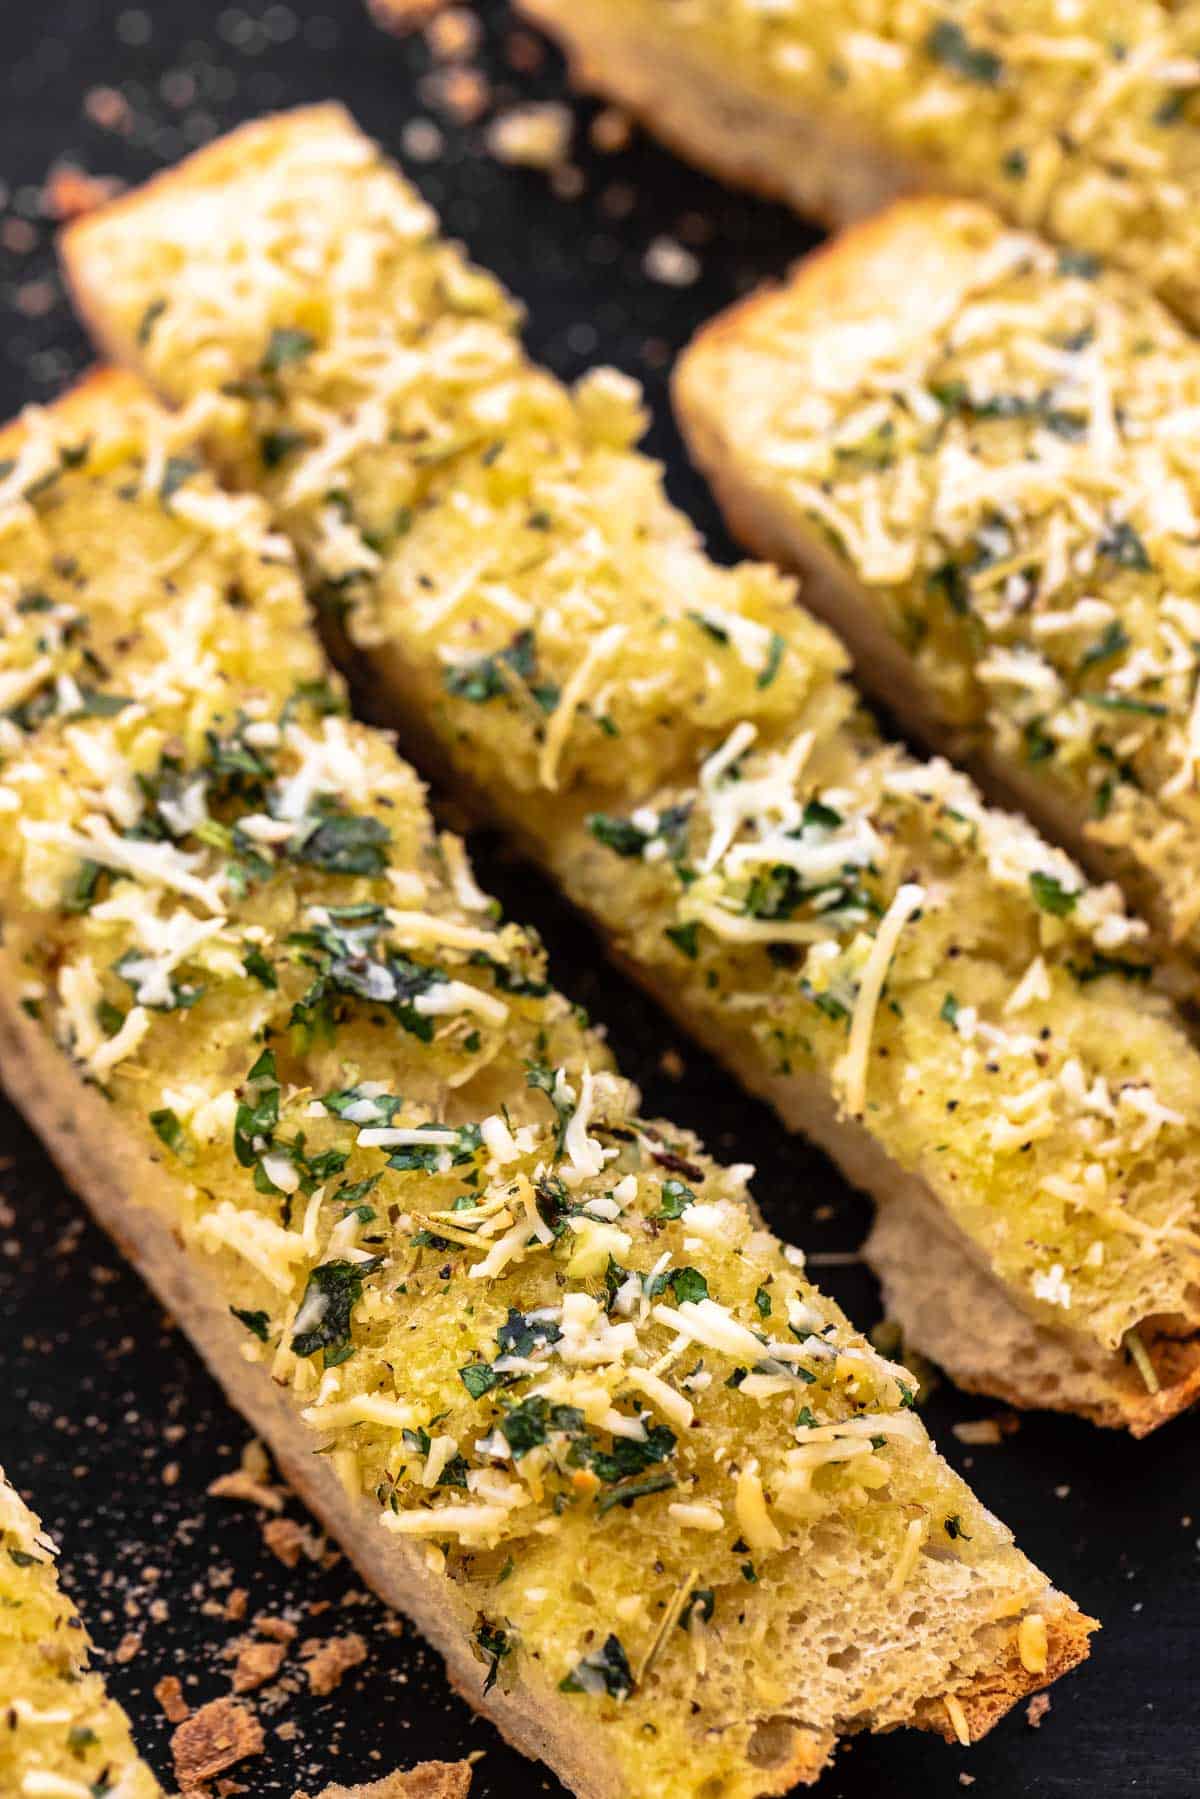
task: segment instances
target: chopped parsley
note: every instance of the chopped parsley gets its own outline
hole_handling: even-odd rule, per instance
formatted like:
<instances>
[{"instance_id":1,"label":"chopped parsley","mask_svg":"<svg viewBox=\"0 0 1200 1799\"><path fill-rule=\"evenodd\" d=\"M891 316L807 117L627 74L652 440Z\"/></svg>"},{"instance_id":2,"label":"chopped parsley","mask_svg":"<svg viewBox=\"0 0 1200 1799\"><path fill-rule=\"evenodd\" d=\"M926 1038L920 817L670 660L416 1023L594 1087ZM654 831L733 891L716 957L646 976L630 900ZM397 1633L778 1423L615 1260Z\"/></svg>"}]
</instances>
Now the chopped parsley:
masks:
<instances>
[{"instance_id":1,"label":"chopped parsley","mask_svg":"<svg viewBox=\"0 0 1200 1799\"><path fill-rule=\"evenodd\" d=\"M1034 899L1039 908L1056 917L1066 917L1075 910L1080 896L1079 891L1065 887L1057 877L1042 871L1033 871L1029 876L1029 885Z\"/></svg>"},{"instance_id":2,"label":"chopped parsley","mask_svg":"<svg viewBox=\"0 0 1200 1799\"><path fill-rule=\"evenodd\" d=\"M316 340L308 331L298 328L276 327L272 331L259 366L261 374L268 376L276 375L285 367L304 361L316 347Z\"/></svg>"},{"instance_id":3,"label":"chopped parsley","mask_svg":"<svg viewBox=\"0 0 1200 1799\"><path fill-rule=\"evenodd\" d=\"M351 1337L352 1310L362 1296L364 1276L381 1266L382 1256L355 1263L338 1260L319 1265L311 1271L296 1319L290 1348L297 1356L307 1357L324 1350L326 1367L337 1366L355 1353Z\"/></svg>"},{"instance_id":4,"label":"chopped parsley","mask_svg":"<svg viewBox=\"0 0 1200 1799\"><path fill-rule=\"evenodd\" d=\"M1003 77L1004 65L1000 56L990 49L973 43L957 21L947 18L938 21L930 30L925 41L925 50L931 58L953 73L983 85L997 86Z\"/></svg>"},{"instance_id":5,"label":"chopped parsley","mask_svg":"<svg viewBox=\"0 0 1200 1799\"><path fill-rule=\"evenodd\" d=\"M269 1341L269 1314L262 1310L246 1310L231 1306L230 1311L254 1336L264 1343Z\"/></svg>"}]
</instances>

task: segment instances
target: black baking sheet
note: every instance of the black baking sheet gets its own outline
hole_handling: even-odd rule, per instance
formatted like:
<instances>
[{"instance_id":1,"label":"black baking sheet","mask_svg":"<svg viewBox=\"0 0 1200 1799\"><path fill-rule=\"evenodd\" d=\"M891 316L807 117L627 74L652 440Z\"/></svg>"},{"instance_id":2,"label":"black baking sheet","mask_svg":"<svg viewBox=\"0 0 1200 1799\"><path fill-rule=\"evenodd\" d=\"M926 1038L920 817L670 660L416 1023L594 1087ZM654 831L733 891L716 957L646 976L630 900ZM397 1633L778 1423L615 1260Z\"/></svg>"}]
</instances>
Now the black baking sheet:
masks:
<instances>
[{"instance_id":1,"label":"black baking sheet","mask_svg":"<svg viewBox=\"0 0 1200 1799\"><path fill-rule=\"evenodd\" d=\"M393 151L430 149L429 120L442 136L436 159L406 165L447 225L527 303L531 350L567 378L606 359L644 380L671 489L723 556L731 553L702 485L683 460L665 400L669 360L702 320L815 241L791 215L719 188L639 135L618 153L596 153L587 132L596 107L570 97L553 53L532 70L504 5L484 4L483 70L494 109L522 98L566 98L576 117L577 192L556 194L543 173L506 167L484 151L484 124L458 125L441 112L426 45L382 35L355 0L224 8L183 0L127 7L104 0L0 0L0 399L5 413L48 397L88 359L55 280L42 184L57 161L134 180L226 126L270 108L337 96ZM71 1196L22 1122L0 1102L0 1458L64 1546L63 1575L107 1656L112 1687L129 1708L147 1756L166 1779L170 1730L151 1691L163 1675L178 1674L193 1706L229 1690L228 1646L240 1627L223 1615L231 1589L246 1588L248 1611L289 1615L305 1638L359 1631L370 1657L324 1700L286 1682L256 1695L267 1751L233 1771L253 1796L375 1776L399 1764L482 1751L473 1791L484 1799L562 1790L447 1691L436 1659L367 1592L343 1559L285 1567L264 1548L254 1507L205 1496L210 1481L236 1465L248 1434L183 1339ZM1053 1689L1051 1709L1035 1731L1022 1706L970 1753L909 1732L844 1746L821 1789L833 1799L1147 1796L1180 1799L1200 1793L1200 1419L1183 1419L1140 1446L1075 1422L1029 1417L1000 1447L965 1450L951 1424L997 1411L940 1385L924 1413L941 1446L1053 1577L1105 1625L1089 1665ZM643 1084L648 1104L700 1129L719 1154L758 1165L757 1193L772 1224L816 1253L820 1280L867 1326L879 1315L875 1285L853 1258L869 1214L819 1156L779 1127L604 965L594 940L555 903L542 880L481 841L480 870L513 914L544 929L558 982L607 1025L624 1068ZM697 279L675 286L647 274L646 253L661 236L692 250Z\"/></svg>"}]
</instances>

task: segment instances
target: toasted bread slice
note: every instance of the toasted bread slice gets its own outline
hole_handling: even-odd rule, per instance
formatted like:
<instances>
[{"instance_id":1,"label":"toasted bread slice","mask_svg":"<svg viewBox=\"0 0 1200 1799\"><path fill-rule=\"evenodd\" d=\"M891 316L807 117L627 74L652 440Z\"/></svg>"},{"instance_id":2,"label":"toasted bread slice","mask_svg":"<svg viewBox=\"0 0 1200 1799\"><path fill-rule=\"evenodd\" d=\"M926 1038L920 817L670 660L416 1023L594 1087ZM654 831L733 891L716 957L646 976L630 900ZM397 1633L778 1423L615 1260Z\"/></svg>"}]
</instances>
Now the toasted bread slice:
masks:
<instances>
[{"instance_id":1,"label":"toasted bread slice","mask_svg":"<svg viewBox=\"0 0 1200 1799\"><path fill-rule=\"evenodd\" d=\"M56 1576L56 1545L0 1470L0 1792L18 1799L23 1795L62 1799L105 1792L115 1799L161 1799L161 1787L134 1747L126 1714L106 1692L101 1674L89 1665L91 1644L76 1608L61 1590Z\"/></svg>"},{"instance_id":2,"label":"toasted bread slice","mask_svg":"<svg viewBox=\"0 0 1200 1799\"><path fill-rule=\"evenodd\" d=\"M1191 200L1200 185L1200 123L1188 97L1196 34L1190 18L1153 0L1126 0L1119 41L1113 37L1113 9L1102 0L1066 10L1047 0L1000 9L978 0L949 12L935 0L910 5L767 8L752 0L691 0L685 7L654 0L520 0L521 10L563 42L579 83L616 99L683 154L728 179L749 185L835 227L857 220L904 193L930 188L984 198L1012 220L1119 263L1146 281L1193 324L1200 322L1200 227Z\"/></svg>"},{"instance_id":3,"label":"toasted bread slice","mask_svg":"<svg viewBox=\"0 0 1200 1799\"><path fill-rule=\"evenodd\" d=\"M431 214L341 112L328 107L250 126L72 230L65 261L80 304L108 349L138 363L166 395L211 406L210 446L231 479L269 494L362 677L423 759L505 823L597 921L626 964L796 1128L806 1129L882 1202L907 1193L938 1210L970 1276L1060 1347L1055 1403L1141 1431L1196 1394L1200 1060L1166 1001L1126 969L1143 967L1145 928L1020 821L987 810L964 778L886 746L855 706L837 643L798 608L794 589L770 568L718 569L665 498L657 469L630 448L642 423L631 383L599 370L570 393L522 357L507 296L434 234ZM1007 1336L989 1377L1006 1394L1027 1378L1007 1360ZM1028 1403L1052 1390L1029 1371Z\"/></svg>"},{"instance_id":4,"label":"toasted bread slice","mask_svg":"<svg viewBox=\"0 0 1200 1799\"><path fill-rule=\"evenodd\" d=\"M1200 970L1200 816L1195 699L1200 668L1192 626L1200 595L1192 545L1200 528L1200 469L1184 445L1200 399L1200 348L1163 308L1123 275L1079 265L969 203L930 199L902 203L798 267L784 287L758 295L704 330L679 365L675 390L683 428L743 541L806 568L806 601L844 633L865 680L929 739L969 759L992 791L1017 799L1100 877L1116 876L1183 964L1179 977L1191 986Z\"/></svg>"},{"instance_id":5,"label":"toasted bread slice","mask_svg":"<svg viewBox=\"0 0 1200 1799\"><path fill-rule=\"evenodd\" d=\"M803 1277L802 1261L757 1224L741 1169L721 1169L687 1136L643 1118L587 1023L546 982L538 945L480 894L458 841L434 833L417 780L382 734L348 722L309 625L294 564L257 498L220 493L199 467L191 434L212 405L173 418L150 406L130 379L104 375L5 434L0 539L8 709L0 784L0 1074L67 1172L182 1324L303 1495L386 1599L411 1614L446 1657L452 1680L514 1740L595 1799L769 1794L817 1776L842 1730L910 1723L967 1736L1085 1653L1090 1622L1049 1586L935 1451L911 1409L905 1371L886 1362Z\"/></svg>"}]
</instances>

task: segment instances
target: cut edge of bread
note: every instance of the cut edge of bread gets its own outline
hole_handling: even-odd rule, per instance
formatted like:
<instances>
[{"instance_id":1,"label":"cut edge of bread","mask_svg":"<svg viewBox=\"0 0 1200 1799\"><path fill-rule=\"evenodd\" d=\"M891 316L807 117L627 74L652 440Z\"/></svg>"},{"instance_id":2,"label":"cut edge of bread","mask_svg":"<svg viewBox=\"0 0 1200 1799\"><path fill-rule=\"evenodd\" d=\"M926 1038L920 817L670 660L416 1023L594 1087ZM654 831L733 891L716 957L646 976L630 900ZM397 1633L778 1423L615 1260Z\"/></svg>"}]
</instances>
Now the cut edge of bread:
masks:
<instances>
[{"instance_id":1,"label":"cut edge of bread","mask_svg":"<svg viewBox=\"0 0 1200 1799\"><path fill-rule=\"evenodd\" d=\"M611 22L604 17L604 0L517 0L517 10L557 40L567 55L573 84L619 103L651 133L682 157L729 183L781 202L830 229L866 216L898 196L931 185L931 175L844 120L818 110L774 103L766 96L720 78L719 71L681 50L677 33L656 31L650 19Z\"/></svg>"}]
</instances>

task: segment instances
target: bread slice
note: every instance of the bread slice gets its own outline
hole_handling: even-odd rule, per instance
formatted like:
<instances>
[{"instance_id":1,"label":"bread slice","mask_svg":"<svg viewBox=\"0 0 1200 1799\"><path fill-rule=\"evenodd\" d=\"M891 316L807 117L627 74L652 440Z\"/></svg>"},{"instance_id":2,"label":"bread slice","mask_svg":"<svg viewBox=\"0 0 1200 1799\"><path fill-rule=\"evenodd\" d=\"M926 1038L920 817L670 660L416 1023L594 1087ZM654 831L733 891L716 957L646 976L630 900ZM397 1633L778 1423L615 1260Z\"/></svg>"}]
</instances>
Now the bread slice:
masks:
<instances>
[{"instance_id":1,"label":"bread slice","mask_svg":"<svg viewBox=\"0 0 1200 1799\"><path fill-rule=\"evenodd\" d=\"M107 350L137 363L169 398L210 405L209 445L231 480L270 496L357 676L423 761L504 823L599 924L625 964L795 1128L805 1128L881 1201L911 1200L941 1214L948 1251L1009 1329L965 1352L983 1385L1144 1431L1190 1402L1200 1385L1197 1305L1200 1061L1167 1003L1126 969L1145 962L1144 928L1019 821L988 811L965 779L883 744L844 681L841 649L797 607L794 589L770 568L718 569L665 498L657 468L631 449L641 425L636 389L611 371L596 371L570 393L522 357L508 297L434 233L432 215L338 108L318 108L248 127L75 228L65 241L67 271L82 308ZM1059 1358L1055 1379L1008 1361L1009 1341L1035 1330ZM912 1329L923 1302L906 1284L904 1324Z\"/></svg>"},{"instance_id":2,"label":"bread slice","mask_svg":"<svg viewBox=\"0 0 1200 1799\"><path fill-rule=\"evenodd\" d=\"M911 728L969 758L990 789L1018 800L1100 877L1115 875L1182 961L1189 986L1200 968L1200 796L1195 777L1197 656L1189 627L1200 583L1189 565L1200 520L1200 470L1180 444L1200 397L1200 346L1126 276L1083 269L972 204L930 199L904 203L799 267L783 288L762 293L704 330L679 365L675 394L686 435L743 540L806 569L806 601L846 635L864 679L899 709Z\"/></svg>"},{"instance_id":3,"label":"bread slice","mask_svg":"<svg viewBox=\"0 0 1200 1799\"><path fill-rule=\"evenodd\" d=\"M133 1746L128 1717L106 1692L102 1675L89 1666L91 1644L75 1606L59 1588L55 1566L57 1547L0 1469L0 1791L14 1799L43 1794L49 1799L88 1799L99 1792L120 1799L162 1799L160 1786Z\"/></svg>"},{"instance_id":4,"label":"bread slice","mask_svg":"<svg viewBox=\"0 0 1200 1799\"><path fill-rule=\"evenodd\" d=\"M1047 0L1015 10L974 4L950 14L931 0L910 7L764 7L755 0L690 0L686 7L655 0L520 0L520 9L565 45L578 83L618 101L681 153L729 180L746 184L834 227L860 219L900 194L930 188L984 198L1011 219L1089 252L1111 258L1143 279L1193 324L1200 321L1200 228L1181 196L1194 194L1200 167L1200 125L1185 82L1194 47L1189 22L1154 0L1134 0L1121 11L1121 43L1114 41L1108 7L1066 11Z\"/></svg>"},{"instance_id":5,"label":"bread slice","mask_svg":"<svg viewBox=\"0 0 1200 1799\"><path fill-rule=\"evenodd\" d=\"M689 1136L644 1118L585 1019L546 983L538 944L479 893L459 842L434 832L417 779L382 734L348 722L309 625L291 557L258 498L221 494L198 466L192 435L212 405L169 418L127 378L104 374L4 434L0 543L8 701L0 798L0 1074L64 1169L191 1337L283 1470L386 1600L416 1619L466 1697L588 1799L764 1795L816 1777L843 1731L911 1723L965 1738L1084 1655L1091 1622L1053 1590L937 1454L913 1412L904 1370L886 1362L804 1278L803 1259L761 1228L746 1195L746 1168L718 1168Z\"/></svg>"}]
</instances>

